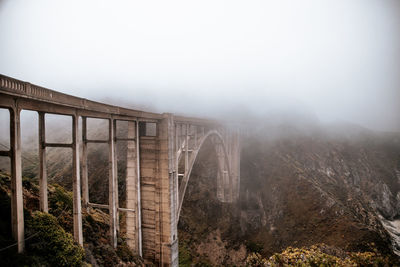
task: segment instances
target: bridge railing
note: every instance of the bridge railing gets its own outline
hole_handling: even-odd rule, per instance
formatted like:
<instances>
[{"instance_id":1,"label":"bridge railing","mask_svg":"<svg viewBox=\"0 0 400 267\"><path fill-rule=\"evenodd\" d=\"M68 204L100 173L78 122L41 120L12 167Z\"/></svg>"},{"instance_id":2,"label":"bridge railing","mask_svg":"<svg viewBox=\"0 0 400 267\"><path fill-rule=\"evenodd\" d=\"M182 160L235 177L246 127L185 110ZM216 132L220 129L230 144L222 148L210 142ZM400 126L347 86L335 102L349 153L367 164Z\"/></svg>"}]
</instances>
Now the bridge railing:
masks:
<instances>
[{"instance_id":1,"label":"bridge railing","mask_svg":"<svg viewBox=\"0 0 400 267\"><path fill-rule=\"evenodd\" d=\"M0 75L0 93L18 97L24 99L36 100L38 101L76 109L83 111L90 111L105 114L124 116L139 117L145 119L162 119L162 114L136 110L102 103L66 94L52 90L33 84L15 79L4 75ZM28 106L27 109L31 109Z\"/></svg>"}]
</instances>

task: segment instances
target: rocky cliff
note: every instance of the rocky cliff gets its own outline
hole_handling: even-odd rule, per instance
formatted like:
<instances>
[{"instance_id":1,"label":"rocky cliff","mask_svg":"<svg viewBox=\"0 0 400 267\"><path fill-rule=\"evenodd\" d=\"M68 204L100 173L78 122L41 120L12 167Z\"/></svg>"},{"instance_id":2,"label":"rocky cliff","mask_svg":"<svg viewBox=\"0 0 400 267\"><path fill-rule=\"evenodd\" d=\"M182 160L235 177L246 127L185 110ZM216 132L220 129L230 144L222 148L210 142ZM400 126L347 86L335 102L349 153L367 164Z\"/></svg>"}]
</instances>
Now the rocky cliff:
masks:
<instances>
[{"instance_id":1,"label":"rocky cliff","mask_svg":"<svg viewBox=\"0 0 400 267\"><path fill-rule=\"evenodd\" d=\"M290 246L299 247L323 243L348 251L368 251L377 250L384 254L398 253L398 229L396 223L399 216L400 192L399 174L400 164L400 135L395 133L377 133L352 125L340 125L322 126L314 123L307 125L288 122L252 124L252 131L247 130L242 137L241 174L241 189L239 202L233 205L218 203L215 198L215 178L216 166L211 156L213 147L204 147L203 157L195 167L189 185L180 222L180 241L186 245L181 250L188 250L192 261L205 262L212 264L237 264L239 258L243 260L246 253L253 251L258 252L267 257Z\"/></svg>"}]
</instances>

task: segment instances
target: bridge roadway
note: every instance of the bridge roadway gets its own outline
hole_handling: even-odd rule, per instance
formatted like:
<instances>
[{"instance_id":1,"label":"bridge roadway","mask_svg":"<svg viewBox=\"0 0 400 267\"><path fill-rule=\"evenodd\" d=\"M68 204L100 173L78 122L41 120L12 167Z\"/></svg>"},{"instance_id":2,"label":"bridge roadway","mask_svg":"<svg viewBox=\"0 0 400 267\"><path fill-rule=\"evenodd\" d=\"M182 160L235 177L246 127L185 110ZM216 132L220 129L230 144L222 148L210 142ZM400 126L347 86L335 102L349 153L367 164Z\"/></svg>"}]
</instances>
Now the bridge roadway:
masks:
<instances>
[{"instance_id":1,"label":"bridge roadway","mask_svg":"<svg viewBox=\"0 0 400 267\"><path fill-rule=\"evenodd\" d=\"M5 76L0 74L0 108L9 110L10 118L10 149L0 151L0 155L11 158L11 203L12 233L18 244L18 252L24 252L24 228L21 150L21 135L20 114L21 110L38 111L40 211L48 212L46 153L46 147L64 147L72 149L73 209L73 236L79 244L83 245L82 222L82 209L102 208L109 210L110 220L110 242L116 248L119 232L119 213L126 212L126 237L129 247L147 261L160 266L178 266L178 238L177 227L180 213L191 171L203 143L209 138L214 145L218 163L217 188L217 198L223 202L233 202L238 199L240 179L240 155L239 132L237 128L228 124L214 120L187 117L166 113L160 114L124 108L97 102L69 95ZM87 143L104 143L108 145L109 168L109 200L107 205L90 202L88 180ZM46 114L68 115L72 117L72 143L46 143ZM126 185L126 202L124 208L118 202L117 144L120 140L126 142L126 176L124 177ZM87 121L94 118L108 120L108 140L88 139ZM123 138L117 135L118 122L127 122L127 136Z\"/></svg>"}]
</instances>

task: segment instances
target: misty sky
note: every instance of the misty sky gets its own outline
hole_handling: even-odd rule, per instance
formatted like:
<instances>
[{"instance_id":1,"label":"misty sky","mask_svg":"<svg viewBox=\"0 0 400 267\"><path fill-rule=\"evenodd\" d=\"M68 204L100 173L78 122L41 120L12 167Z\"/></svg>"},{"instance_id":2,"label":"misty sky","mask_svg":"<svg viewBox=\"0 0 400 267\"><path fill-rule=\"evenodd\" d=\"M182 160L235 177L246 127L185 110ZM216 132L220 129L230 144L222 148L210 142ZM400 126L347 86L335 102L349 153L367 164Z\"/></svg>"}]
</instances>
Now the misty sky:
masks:
<instances>
[{"instance_id":1,"label":"misty sky","mask_svg":"<svg viewBox=\"0 0 400 267\"><path fill-rule=\"evenodd\" d=\"M400 1L396 0L274 1L113 1L0 0L0 73L77 96L160 112L173 112L201 116L212 116L214 112L254 112L260 115L272 112L306 110L326 122L343 121L355 122L369 128L384 130L400 130Z\"/></svg>"}]
</instances>

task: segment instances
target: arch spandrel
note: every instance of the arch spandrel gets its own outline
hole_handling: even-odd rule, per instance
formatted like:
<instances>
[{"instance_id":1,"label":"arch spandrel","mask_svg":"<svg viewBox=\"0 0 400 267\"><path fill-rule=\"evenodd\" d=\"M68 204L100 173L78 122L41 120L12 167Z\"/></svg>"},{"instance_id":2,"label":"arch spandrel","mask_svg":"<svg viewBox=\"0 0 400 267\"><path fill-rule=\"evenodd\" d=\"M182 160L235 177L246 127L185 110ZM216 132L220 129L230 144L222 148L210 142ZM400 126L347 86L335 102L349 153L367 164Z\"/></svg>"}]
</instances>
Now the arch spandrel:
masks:
<instances>
[{"instance_id":1,"label":"arch spandrel","mask_svg":"<svg viewBox=\"0 0 400 267\"><path fill-rule=\"evenodd\" d=\"M235 160L232 160L233 153L231 147L235 147L230 143L236 139L234 138L227 138L227 134L222 133L221 129L215 128L208 129L198 132L195 126L187 124L182 124L175 127L179 132L175 134L176 140L175 169L177 191L177 221L179 221L180 212L182 207L187 186L189 182L191 173L199 152L206 140L210 139L214 146L217 157L218 164L217 185L217 197L222 202L234 202L237 198L235 192L238 192L238 189L232 188L239 183L232 180L238 179L238 176L233 174L232 167L233 167L231 163L235 163ZM179 173L180 167L184 166L184 170L183 173ZM194 134L190 129L194 128Z\"/></svg>"}]
</instances>

